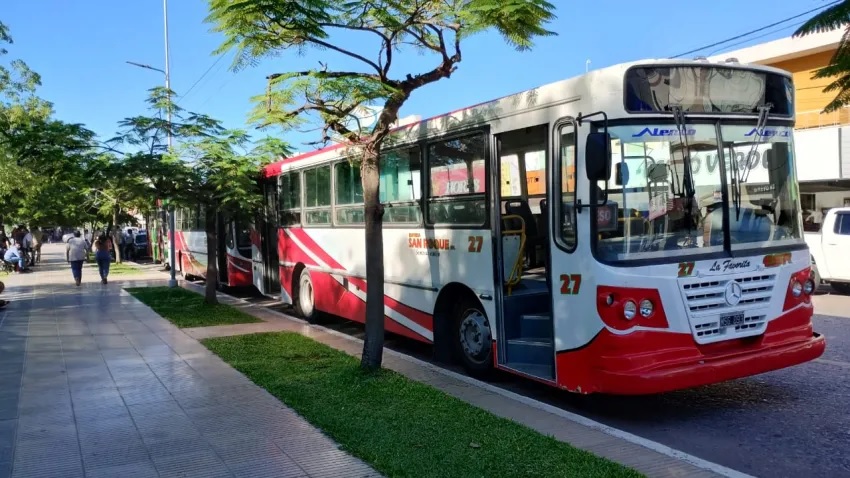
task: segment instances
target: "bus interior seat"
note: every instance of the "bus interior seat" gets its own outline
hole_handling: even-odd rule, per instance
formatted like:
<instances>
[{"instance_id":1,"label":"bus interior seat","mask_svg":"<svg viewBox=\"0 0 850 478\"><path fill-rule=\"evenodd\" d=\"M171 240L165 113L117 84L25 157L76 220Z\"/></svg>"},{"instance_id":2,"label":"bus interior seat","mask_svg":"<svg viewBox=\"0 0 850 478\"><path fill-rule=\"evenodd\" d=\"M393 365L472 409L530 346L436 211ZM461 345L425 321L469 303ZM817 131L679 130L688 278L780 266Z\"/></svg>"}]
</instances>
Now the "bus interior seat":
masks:
<instances>
[{"instance_id":1,"label":"bus interior seat","mask_svg":"<svg viewBox=\"0 0 850 478\"><path fill-rule=\"evenodd\" d=\"M513 199L506 202L505 208L508 215L518 215L525 221L526 237L526 256L529 268L534 268L537 264L537 247L540 243L540 238L537 229L537 224L529 206L528 202L522 199Z\"/></svg>"}]
</instances>

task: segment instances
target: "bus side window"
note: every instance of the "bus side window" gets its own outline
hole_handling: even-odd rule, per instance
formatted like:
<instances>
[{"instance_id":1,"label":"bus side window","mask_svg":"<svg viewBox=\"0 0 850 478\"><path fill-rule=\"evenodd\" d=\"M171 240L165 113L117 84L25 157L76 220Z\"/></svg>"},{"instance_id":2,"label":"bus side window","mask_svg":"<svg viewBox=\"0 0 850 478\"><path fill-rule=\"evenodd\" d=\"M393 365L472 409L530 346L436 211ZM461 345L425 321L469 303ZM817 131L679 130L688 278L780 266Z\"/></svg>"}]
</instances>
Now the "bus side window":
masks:
<instances>
[{"instance_id":1,"label":"bus side window","mask_svg":"<svg viewBox=\"0 0 850 478\"><path fill-rule=\"evenodd\" d=\"M480 226L486 224L486 197L488 180L486 176L486 136L482 132L428 144L429 189L428 200L428 223L433 224Z\"/></svg>"},{"instance_id":2,"label":"bus side window","mask_svg":"<svg viewBox=\"0 0 850 478\"><path fill-rule=\"evenodd\" d=\"M334 217L334 223L341 225L348 225L363 224L365 221L363 206L363 193L360 168L360 162L353 163L347 160L334 164L335 184L335 197L336 197Z\"/></svg>"},{"instance_id":3,"label":"bus side window","mask_svg":"<svg viewBox=\"0 0 850 478\"><path fill-rule=\"evenodd\" d=\"M280 215L279 222L280 226L289 226L301 224L301 176L300 172L290 172L280 176L280 180L279 185L280 189L279 196L280 208L279 206Z\"/></svg>"},{"instance_id":4,"label":"bus side window","mask_svg":"<svg viewBox=\"0 0 850 478\"><path fill-rule=\"evenodd\" d=\"M331 221L331 167L328 165L306 170L304 173L305 204L304 219L305 224L316 225L329 225Z\"/></svg>"},{"instance_id":5,"label":"bus side window","mask_svg":"<svg viewBox=\"0 0 850 478\"><path fill-rule=\"evenodd\" d=\"M380 201L386 205L383 219L385 223L421 223L421 176L422 164L420 150L417 146L387 152L382 155L380 175Z\"/></svg>"}]
</instances>

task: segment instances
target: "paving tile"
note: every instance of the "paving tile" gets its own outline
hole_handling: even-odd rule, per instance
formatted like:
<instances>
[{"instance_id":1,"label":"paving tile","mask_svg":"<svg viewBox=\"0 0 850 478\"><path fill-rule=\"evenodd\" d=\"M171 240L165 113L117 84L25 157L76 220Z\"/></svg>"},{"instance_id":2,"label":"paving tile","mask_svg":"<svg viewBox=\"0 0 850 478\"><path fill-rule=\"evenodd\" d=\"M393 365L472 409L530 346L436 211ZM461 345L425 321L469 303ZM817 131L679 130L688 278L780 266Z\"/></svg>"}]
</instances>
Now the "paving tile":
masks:
<instances>
[{"instance_id":1,"label":"paving tile","mask_svg":"<svg viewBox=\"0 0 850 478\"><path fill-rule=\"evenodd\" d=\"M353 477L358 477L369 476L373 471L368 465L340 450L335 450L331 451L326 451L298 454L286 453L292 459L311 477L319 478L320 477L340 477L344 476Z\"/></svg>"},{"instance_id":2,"label":"paving tile","mask_svg":"<svg viewBox=\"0 0 850 478\"><path fill-rule=\"evenodd\" d=\"M151 416L136 422L139 431L145 443L149 443L185 439L200 439L200 433L195 427L190 419L184 415L169 415L167 416L157 417Z\"/></svg>"},{"instance_id":3,"label":"paving tile","mask_svg":"<svg viewBox=\"0 0 850 478\"><path fill-rule=\"evenodd\" d=\"M270 439L262 439L252 438L247 440L237 436L232 439L228 439L222 436L219 440L211 441L213 448L220 458L225 461L228 465L233 464L254 461L276 456L285 457L284 452Z\"/></svg>"},{"instance_id":4,"label":"paving tile","mask_svg":"<svg viewBox=\"0 0 850 478\"><path fill-rule=\"evenodd\" d=\"M78 421L77 425L79 438L81 445L92 446L107 446L111 443L122 443L139 439L140 435L133 420L126 416L118 418L98 419L84 422Z\"/></svg>"},{"instance_id":5,"label":"paving tile","mask_svg":"<svg viewBox=\"0 0 850 478\"><path fill-rule=\"evenodd\" d=\"M81 443L82 458L84 463L87 468L109 467L144 462L149 460L149 454L147 449L139 438L125 438L119 441L117 439L107 443L101 442L85 442Z\"/></svg>"},{"instance_id":6,"label":"paving tile","mask_svg":"<svg viewBox=\"0 0 850 478\"><path fill-rule=\"evenodd\" d=\"M154 457L153 459L157 470L161 478L191 477L206 478L231 477L233 476L223 462L211 451L198 452L162 457Z\"/></svg>"},{"instance_id":7,"label":"paving tile","mask_svg":"<svg viewBox=\"0 0 850 478\"><path fill-rule=\"evenodd\" d=\"M166 401L172 399L171 394L161 385L156 386L137 386L119 387L119 390L126 404L131 405L146 403Z\"/></svg>"},{"instance_id":8,"label":"paving tile","mask_svg":"<svg viewBox=\"0 0 850 478\"><path fill-rule=\"evenodd\" d=\"M84 473L82 465L57 465L43 460L35 463L29 463L25 466L14 465L12 478L84 478Z\"/></svg>"},{"instance_id":9,"label":"paving tile","mask_svg":"<svg viewBox=\"0 0 850 478\"><path fill-rule=\"evenodd\" d=\"M159 478L159 475L152 461L148 460L136 463L112 466L108 466L99 468L86 468L86 478Z\"/></svg>"},{"instance_id":10,"label":"paving tile","mask_svg":"<svg viewBox=\"0 0 850 478\"><path fill-rule=\"evenodd\" d=\"M176 415L181 417L187 415L174 399L169 399L158 402L150 402L128 405L129 412L136 421L143 420L152 417L166 417Z\"/></svg>"},{"instance_id":11,"label":"paving tile","mask_svg":"<svg viewBox=\"0 0 850 478\"><path fill-rule=\"evenodd\" d=\"M0 462L7 462L12 460L12 453L16 438L17 424L17 420L0 420Z\"/></svg>"},{"instance_id":12,"label":"paving tile","mask_svg":"<svg viewBox=\"0 0 850 478\"><path fill-rule=\"evenodd\" d=\"M106 405L95 402L87 402L74 407L74 415L78 421L100 420L114 418L129 417L130 413L124 404L110 404Z\"/></svg>"},{"instance_id":13,"label":"paving tile","mask_svg":"<svg viewBox=\"0 0 850 478\"><path fill-rule=\"evenodd\" d=\"M240 462L229 466L235 477L242 478L297 478L309 476L294 461L283 455L278 456L270 456L266 458Z\"/></svg>"},{"instance_id":14,"label":"paving tile","mask_svg":"<svg viewBox=\"0 0 850 478\"><path fill-rule=\"evenodd\" d=\"M14 419L18 417L18 406L19 402L17 397L10 399L0 399L0 420Z\"/></svg>"},{"instance_id":15,"label":"paving tile","mask_svg":"<svg viewBox=\"0 0 850 478\"><path fill-rule=\"evenodd\" d=\"M148 452L152 458L162 458L171 457L177 455L185 455L203 452L205 453L216 452L206 441L196 437L171 440L159 441L153 441L146 444Z\"/></svg>"}]
</instances>

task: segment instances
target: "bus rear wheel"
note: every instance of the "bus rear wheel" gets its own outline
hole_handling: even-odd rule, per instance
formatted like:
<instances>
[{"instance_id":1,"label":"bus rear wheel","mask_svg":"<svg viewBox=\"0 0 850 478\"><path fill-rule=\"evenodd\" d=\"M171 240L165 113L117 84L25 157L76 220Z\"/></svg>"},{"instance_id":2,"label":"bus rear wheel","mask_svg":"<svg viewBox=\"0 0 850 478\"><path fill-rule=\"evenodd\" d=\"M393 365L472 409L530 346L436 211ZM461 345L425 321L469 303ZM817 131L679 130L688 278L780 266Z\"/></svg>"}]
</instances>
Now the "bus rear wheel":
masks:
<instances>
[{"instance_id":1,"label":"bus rear wheel","mask_svg":"<svg viewBox=\"0 0 850 478\"><path fill-rule=\"evenodd\" d=\"M310 323L315 323L317 314L315 307L315 298L313 284L308 270L304 268L299 275L297 295L294 303L297 314Z\"/></svg>"},{"instance_id":2,"label":"bus rear wheel","mask_svg":"<svg viewBox=\"0 0 850 478\"><path fill-rule=\"evenodd\" d=\"M489 375L493 369L493 357L492 336L489 321L479 301L468 298L460 301L455 309L454 320L454 341L457 354L467 372L473 376L484 377Z\"/></svg>"}]
</instances>

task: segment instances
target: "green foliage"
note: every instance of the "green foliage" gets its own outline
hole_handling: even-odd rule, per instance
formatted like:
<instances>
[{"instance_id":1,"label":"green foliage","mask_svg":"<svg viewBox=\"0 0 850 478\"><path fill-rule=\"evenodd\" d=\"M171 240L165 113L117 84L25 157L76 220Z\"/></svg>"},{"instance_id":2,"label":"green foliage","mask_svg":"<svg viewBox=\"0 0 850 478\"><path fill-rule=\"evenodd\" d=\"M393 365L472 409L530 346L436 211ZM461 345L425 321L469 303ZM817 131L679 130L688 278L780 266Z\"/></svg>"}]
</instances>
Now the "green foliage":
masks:
<instances>
[{"instance_id":1,"label":"green foliage","mask_svg":"<svg viewBox=\"0 0 850 478\"><path fill-rule=\"evenodd\" d=\"M177 150L177 154L188 160L187 179L186 200L202 204L206 209L232 215L245 214L249 217L260 209L262 202L262 192L258 181L261 167L271 159L269 152L275 148L284 146L282 142L271 141L261 144L257 155L251 147L250 138L246 132L241 130L227 130L218 135L205 137L185 144Z\"/></svg>"},{"instance_id":2,"label":"green foliage","mask_svg":"<svg viewBox=\"0 0 850 478\"><path fill-rule=\"evenodd\" d=\"M829 79L833 81L822 91L835 93L836 97L824 108L823 112L828 113L850 104L850 27L850 0L845 0L822 11L803 24L794 34L795 38L813 33L820 33L834 30L838 28L844 28L845 32L836 51L827 66L817 70L812 77L818 79Z\"/></svg>"},{"instance_id":3,"label":"green foliage","mask_svg":"<svg viewBox=\"0 0 850 478\"><path fill-rule=\"evenodd\" d=\"M531 48L536 37L554 35L543 26L553 18L553 5L544 0L368 0L335 2L323 0L292 2L283 0L258 2L230 0L210 0L210 13L207 19L225 38L217 53L235 50L234 70L255 65L261 60L279 56L290 50L302 54L310 50L322 51L356 60L361 68L350 70L334 70L324 61L317 69L271 74L267 94L256 98L258 105L251 119L262 126L278 125L290 128L305 122L317 122L323 125L322 142L334 139L375 145L384 139L405 100L417 88L450 76L461 60L461 41L485 30L497 30L509 45L521 50ZM408 47L428 54L432 63L421 72L396 72L392 69L394 56ZM378 105L384 107L379 119L371 128L361 128L360 121L364 107ZM350 38L344 46L337 35L344 32L361 34L360 49L352 49Z\"/></svg>"}]
</instances>

